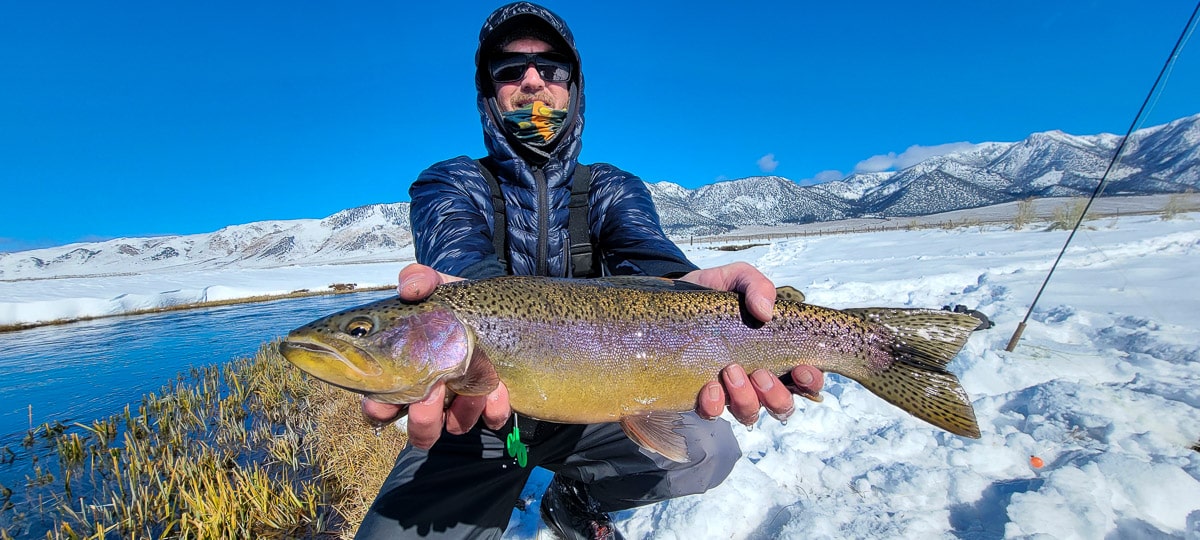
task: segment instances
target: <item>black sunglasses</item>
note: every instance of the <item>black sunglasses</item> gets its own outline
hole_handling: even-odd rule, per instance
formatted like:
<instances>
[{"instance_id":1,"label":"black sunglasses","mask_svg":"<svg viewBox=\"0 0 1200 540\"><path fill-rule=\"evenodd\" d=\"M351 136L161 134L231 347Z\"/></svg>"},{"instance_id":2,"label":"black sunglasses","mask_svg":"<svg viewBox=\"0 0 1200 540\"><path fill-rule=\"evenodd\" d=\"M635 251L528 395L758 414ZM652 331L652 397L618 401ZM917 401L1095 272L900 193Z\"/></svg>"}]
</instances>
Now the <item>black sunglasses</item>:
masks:
<instances>
[{"instance_id":1,"label":"black sunglasses","mask_svg":"<svg viewBox=\"0 0 1200 540\"><path fill-rule=\"evenodd\" d=\"M552 53L505 53L489 60L488 65L489 72L493 81L499 83L517 82L523 79L530 64L534 66L538 74L544 81L553 82L566 82L571 78L573 63L565 56Z\"/></svg>"}]
</instances>

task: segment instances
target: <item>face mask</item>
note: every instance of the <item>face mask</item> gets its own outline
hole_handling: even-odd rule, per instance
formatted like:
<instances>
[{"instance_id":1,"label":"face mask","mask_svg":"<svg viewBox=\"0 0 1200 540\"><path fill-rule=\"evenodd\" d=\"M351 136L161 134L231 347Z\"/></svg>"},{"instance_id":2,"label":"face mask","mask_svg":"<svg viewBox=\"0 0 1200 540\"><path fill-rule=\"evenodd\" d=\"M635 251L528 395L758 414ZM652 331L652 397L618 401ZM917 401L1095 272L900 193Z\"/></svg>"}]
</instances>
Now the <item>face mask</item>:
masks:
<instances>
[{"instance_id":1,"label":"face mask","mask_svg":"<svg viewBox=\"0 0 1200 540\"><path fill-rule=\"evenodd\" d=\"M541 101L536 101L530 105L513 111L503 112L502 117L506 129L522 142L538 145L544 144L552 139L561 127L567 115L567 109L553 109Z\"/></svg>"}]
</instances>

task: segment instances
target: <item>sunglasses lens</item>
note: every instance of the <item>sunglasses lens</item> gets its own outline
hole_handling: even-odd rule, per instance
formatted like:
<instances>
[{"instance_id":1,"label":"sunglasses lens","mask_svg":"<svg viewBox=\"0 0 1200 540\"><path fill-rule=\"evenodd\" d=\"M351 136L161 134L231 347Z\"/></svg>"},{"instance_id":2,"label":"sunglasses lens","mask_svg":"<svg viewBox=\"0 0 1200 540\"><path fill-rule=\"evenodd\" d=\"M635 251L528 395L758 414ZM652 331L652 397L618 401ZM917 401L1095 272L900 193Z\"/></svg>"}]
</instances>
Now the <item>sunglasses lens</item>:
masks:
<instances>
[{"instance_id":1,"label":"sunglasses lens","mask_svg":"<svg viewBox=\"0 0 1200 540\"><path fill-rule=\"evenodd\" d=\"M492 79L496 82L512 82L520 80L523 76L528 66L523 62L511 63L500 65L493 63L491 67L491 73Z\"/></svg>"},{"instance_id":2,"label":"sunglasses lens","mask_svg":"<svg viewBox=\"0 0 1200 540\"><path fill-rule=\"evenodd\" d=\"M555 82L565 82L569 80L571 75L570 65L565 63L550 61L545 61L545 63L539 63L537 67L539 75L543 80Z\"/></svg>"},{"instance_id":3,"label":"sunglasses lens","mask_svg":"<svg viewBox=\"0 0 1200 540\"><path fill-rule=\"evenodd\" d=\"M569 61L561 60L556 57L552 58L534 54L516 54L498 58L489 62L489 71L493 81L501 83L519 81L523 78L530 64L534 65L538 74L543 80L551 82L567 82L571 76L572 66Z\"/></svg>"}]
</instances>

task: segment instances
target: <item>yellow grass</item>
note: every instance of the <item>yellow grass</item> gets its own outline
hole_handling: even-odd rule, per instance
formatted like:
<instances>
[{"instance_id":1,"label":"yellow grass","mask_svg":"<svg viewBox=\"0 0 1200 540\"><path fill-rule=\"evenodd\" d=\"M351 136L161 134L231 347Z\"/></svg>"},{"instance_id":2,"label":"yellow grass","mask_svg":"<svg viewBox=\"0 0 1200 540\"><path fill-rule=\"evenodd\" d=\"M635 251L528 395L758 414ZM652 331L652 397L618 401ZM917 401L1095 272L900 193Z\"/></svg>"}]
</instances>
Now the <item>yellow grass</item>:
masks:
<instances>
[{"instance_id":1,"label":"yellow grass","mask_svg":"<svg viewBox=\"0 0 1200 540\"><path fill-rule=\"evenodd\" d=\"M16 504L0 506L0 539L8 539L43 518L53 524L45 537L57 539L152 538L240 538L351 537L405 442L402 432L388 427L378 437L359 412L360 397L308 377L281 358L276 343L265 344L253 359L243 358L218 366L193 369L159 391L145 396L139 406L89 425L49 423L30 431L23 445L34 454L54 456L34 465L34 474Z\"/></svg>"}]
</instances>

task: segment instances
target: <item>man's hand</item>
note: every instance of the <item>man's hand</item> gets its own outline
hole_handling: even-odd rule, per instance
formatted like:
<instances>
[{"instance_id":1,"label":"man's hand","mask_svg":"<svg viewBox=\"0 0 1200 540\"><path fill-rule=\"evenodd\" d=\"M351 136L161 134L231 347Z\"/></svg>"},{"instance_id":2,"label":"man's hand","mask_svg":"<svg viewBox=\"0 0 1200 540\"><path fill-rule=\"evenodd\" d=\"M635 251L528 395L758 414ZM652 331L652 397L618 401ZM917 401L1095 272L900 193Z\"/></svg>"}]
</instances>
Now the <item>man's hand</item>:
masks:
<instances>
[{"instance_id":1,"label":"man's hand","mask_svg":"<svg viewBox=\"0 0 1200 540\"><path fill-rule=\"evenodd\" d=\"M711 381L702 388L697 400L696 413L705 418L716 418L725 409L727 395L730 412L742 424L751 425L757 421L760 408L765 407L772 417L784 422L794 411L792 392L814 399L823 386L823 374L816 368L809 366L796 366L791 373L793 387L785 386L781 380L769 371L760 369L748 376L740 365L734 364L722 369L720 381ZM765 323L772 319L776 293L774 284L756 268L743 261L722 266L691 272L679 279L713 289L738 292L744 295L747 308L751 315Z\"/></svg>"},{"instance_id":2,"label":"man's hand","mask_svg":"<svg viewBox=\"0 0 1200 540\"><path fill-rule=\"evenodd\" d=\"M408 406L408 438L414 446L428 450L437 440L444 429L453 434L462 434L470 430L481 417L490 429L501 429L511 415L507 389L502 383L487 396L453 396L450 406L446 407L446 389L443 383L437 383L425 398ZM463 279L437 272L430 267L418 264L411 264L400 271L398 282L398 291L401 298L408 301L420 301L429 296L438 285ZM405 406L381 403L364 398L362 402L362 412L372 424L380 425L392 422L399 416Z\"/></svg>"}]
</instances>

